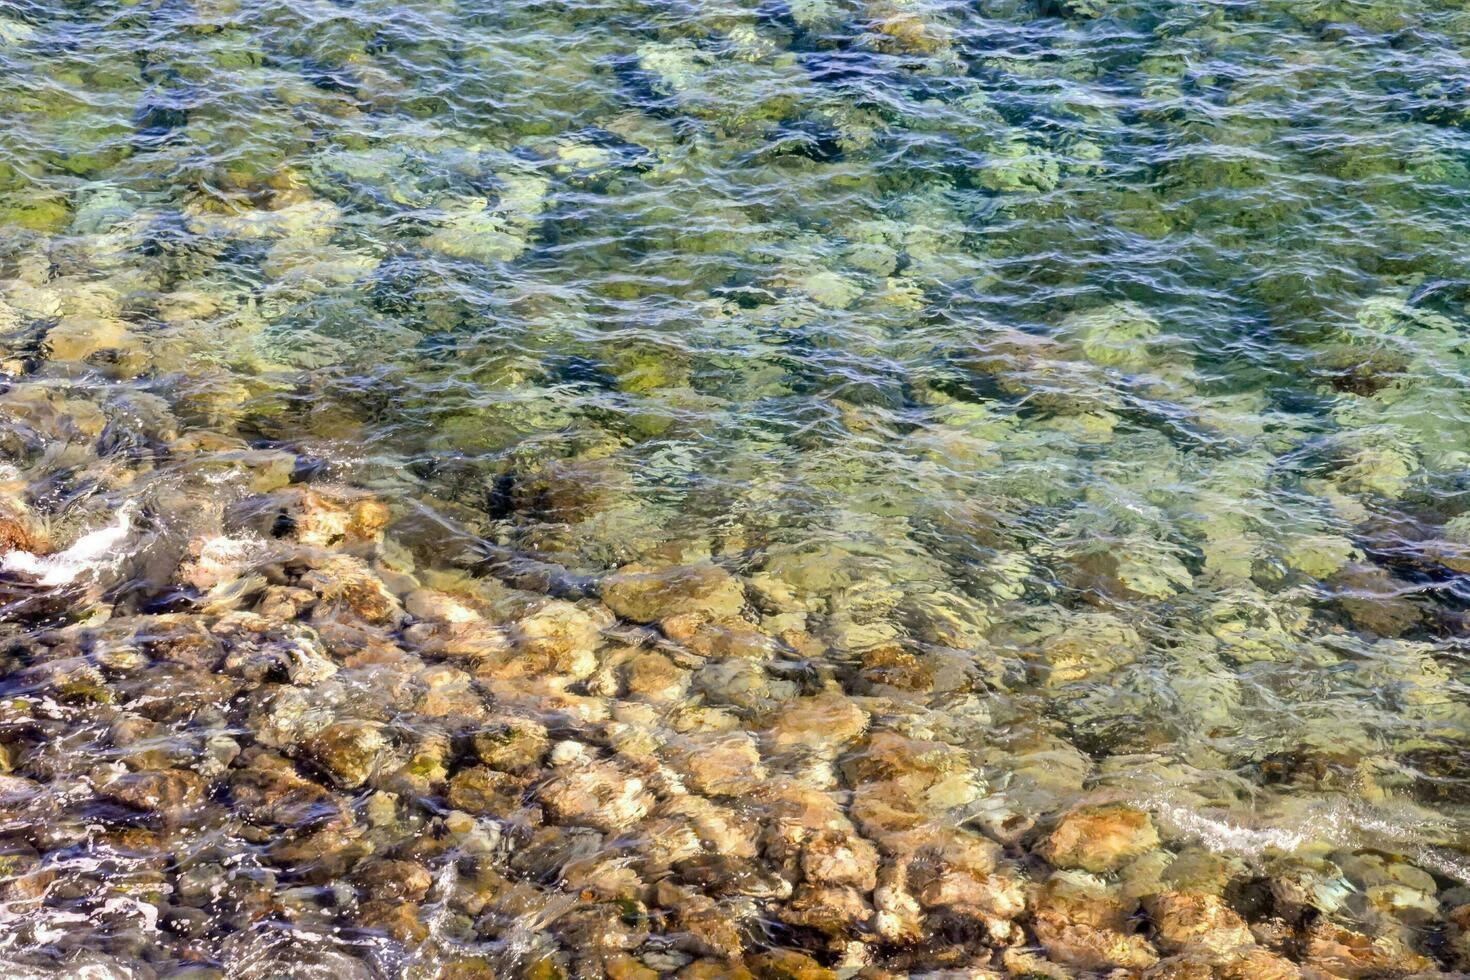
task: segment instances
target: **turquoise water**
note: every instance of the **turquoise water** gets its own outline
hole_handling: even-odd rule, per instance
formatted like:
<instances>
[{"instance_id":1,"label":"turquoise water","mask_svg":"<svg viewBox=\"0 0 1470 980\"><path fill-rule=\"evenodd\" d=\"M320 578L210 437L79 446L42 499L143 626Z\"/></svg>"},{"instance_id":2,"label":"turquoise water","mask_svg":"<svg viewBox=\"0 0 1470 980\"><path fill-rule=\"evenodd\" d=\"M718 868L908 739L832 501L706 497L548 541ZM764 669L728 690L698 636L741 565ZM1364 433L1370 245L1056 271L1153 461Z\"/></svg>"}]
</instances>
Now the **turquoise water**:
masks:
<instances>
[{"instance_id":1,"label":"turquoise water","mask_svg":"<svg viewBox=\"0 0 1470 980\"><path fill-rule=\"evenodd\" d=\"M951 970L1237 976L1392 976L1470 969L1470 386L1470 10L1463 3L1114 0L460 3L31 0L0 4L0 484L0 620L0 885L7 975L557 977L906 975ZM1149 829L1124 861L1064 856L1065 815L1101 803L1148 815ZM1214 902L1204 933L1180 939L1164 899Z\"/></svg>"}]
</instances>

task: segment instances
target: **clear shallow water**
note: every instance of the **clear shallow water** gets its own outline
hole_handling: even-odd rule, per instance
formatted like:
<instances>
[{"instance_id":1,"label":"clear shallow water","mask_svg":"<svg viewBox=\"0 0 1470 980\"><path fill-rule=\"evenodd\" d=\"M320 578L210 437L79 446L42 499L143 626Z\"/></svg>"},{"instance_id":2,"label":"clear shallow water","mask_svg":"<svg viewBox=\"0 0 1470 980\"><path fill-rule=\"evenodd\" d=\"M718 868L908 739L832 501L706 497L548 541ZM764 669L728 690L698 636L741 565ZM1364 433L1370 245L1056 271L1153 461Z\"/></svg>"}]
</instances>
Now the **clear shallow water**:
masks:
<instances>
[{"instance_id":1,"label":"clear shallow water","mask_svg":"<svg viewBox=\"0 0 1470 980\"><path fill-rule=\"evenodd\" d=\"M1470 154L1470 12L1453 3L1128 2L655 4L6 3L0 23L0 328L6 337L0 443L6 467L3 823L8 971L14 975L465 976L736 975L792 975L771 951L803 950L803 969L1136 969L1177 956L1229 976L1243 943L1179 941L1157 895L1208 895L1253 926L1255 950L1343 976L1467 969L1467 653ZM1048 843L1064 813L1100 801L1141 808L1163 840L1098 869ZM1136 948L1101 960L1057 935L1056 891L1083 870ZM1380 960L1347 963L1322 936L1328 924L1378 940ZM951 881L1022 897L980 900Z\"/></svg>"}]
</instances>

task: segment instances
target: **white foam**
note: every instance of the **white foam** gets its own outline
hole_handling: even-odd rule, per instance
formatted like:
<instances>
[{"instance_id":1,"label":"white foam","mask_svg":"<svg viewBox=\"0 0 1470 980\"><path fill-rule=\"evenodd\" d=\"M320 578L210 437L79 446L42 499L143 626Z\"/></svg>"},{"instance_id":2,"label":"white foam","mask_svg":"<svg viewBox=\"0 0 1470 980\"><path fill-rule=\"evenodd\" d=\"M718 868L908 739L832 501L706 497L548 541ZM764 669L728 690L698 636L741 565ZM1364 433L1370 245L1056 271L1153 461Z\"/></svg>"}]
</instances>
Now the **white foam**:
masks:
<instances>
[{"instance_id":1,"label":"white foam","mask_svg":"<svg viewBox=\"0 0 1470 980\"><path fill-rule=\"evenodd\" d=\"M52 555L39 556L23 550L14 550L6 554L0 564L0 571L26 575L35 578L40 585L51 587L69 584L86 573L97 571L114 564L125 556L115 551L131 531L131 505L125 505L118 513L117 523L85 534L63 552Z\"/></svg>"},{"instance_id":2,"label":"white foam","mask_svg":"<svg viewBox=\"0 0 1470 980\"><path fill-rule=\"evenodd\" d=\"M1167 824L1190 836L1212 851L1256 859L1268 851L1290 853L1319 843L1339 847L1365 847L1394 848L1424 868L1461 882L1470 883L1470 862L1452 850L1429 843L1426 838L1443 835L1452 829L1443 821L1434 821L1418 810L1413 816L1403 812L1394 817L1368 804L1344 799L1325 800L1289 818L1265 819L1258 826L1248 826L1160 796L1138 801Z\"/></svg>"}]
</instances>

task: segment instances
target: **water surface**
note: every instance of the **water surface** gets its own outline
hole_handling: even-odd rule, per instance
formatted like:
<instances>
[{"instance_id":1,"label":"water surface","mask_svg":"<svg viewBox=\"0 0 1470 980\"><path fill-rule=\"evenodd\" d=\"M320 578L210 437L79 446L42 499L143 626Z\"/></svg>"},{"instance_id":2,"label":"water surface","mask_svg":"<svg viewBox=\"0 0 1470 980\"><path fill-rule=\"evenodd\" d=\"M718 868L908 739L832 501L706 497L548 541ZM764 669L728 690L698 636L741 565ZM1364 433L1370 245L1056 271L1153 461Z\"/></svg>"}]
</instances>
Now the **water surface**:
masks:
<instances>
[{"instance_id":1,"label":"water surface","mask_svg":"<svg viewBox=\"0 0 1470 980\"><path fill-rule=\"evenodd\" d=\"M1189 976L1401 975L1470 969L1470 496L1470 8L1449 0L1079 0L468 3L419 0L32 0L0 4L1 629L0 865L7 975L153 977L814 976L995 969L1007 974L1204 969ZM1062 854L1065 815L1149 814L1125 861ZM1181 894L1214 910L1199 934L1181 940L1164 903Z\"/></svg>"}]
</instances>

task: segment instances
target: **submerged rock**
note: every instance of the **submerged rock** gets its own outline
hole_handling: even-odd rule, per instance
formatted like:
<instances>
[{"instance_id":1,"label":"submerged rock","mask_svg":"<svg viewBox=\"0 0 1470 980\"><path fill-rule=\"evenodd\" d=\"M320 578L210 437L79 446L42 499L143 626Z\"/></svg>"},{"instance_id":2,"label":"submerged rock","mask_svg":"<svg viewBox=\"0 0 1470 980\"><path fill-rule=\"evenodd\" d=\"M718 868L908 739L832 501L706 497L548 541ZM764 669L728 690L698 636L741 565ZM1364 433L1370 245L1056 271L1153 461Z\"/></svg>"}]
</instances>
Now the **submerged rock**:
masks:
<instances>
[{"instance_id":1,"label":"submerged rock","mask_svg":"<svg viewBox=\"0 0 1470 980\"><path fill-rule=\"evenodd\" d=\"M659 569L627 566L602 581L601 598L615 614L629 620L646 623L683 615L692 615L712 620L738 616L745 604L744 592L739 580L718 565L706 563Z\"/></svg>"},{"instance_id":2,"label":"submerged rock","mask_svg":"<svg viewBox=\"0 0 1470 980\"><path fill-rule=\"evenodd\" d=\"M302 745L303 756L320 769L339 786L346 789L353 789L364 785L377 770L380 760L389 748L389 742L381 726L375 723L362 721L343 721L329 725L308 738Z\"/></svg>"},{"instance_id":3,"label":"submerged rock","mask_svg":"<svg viewBox=\"0 0 1470 980\"><path fill-rule=\"evenodd\" d=\"M1147 813L1123 805L1103 805L1080 808L1065 815L1037 852L1057 867L1076 868L1093 872L1103 872L1115 870L1128 861L1157 847L1160 839Z\"/></svg>"}]
</instances>

